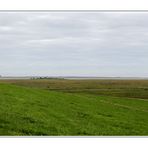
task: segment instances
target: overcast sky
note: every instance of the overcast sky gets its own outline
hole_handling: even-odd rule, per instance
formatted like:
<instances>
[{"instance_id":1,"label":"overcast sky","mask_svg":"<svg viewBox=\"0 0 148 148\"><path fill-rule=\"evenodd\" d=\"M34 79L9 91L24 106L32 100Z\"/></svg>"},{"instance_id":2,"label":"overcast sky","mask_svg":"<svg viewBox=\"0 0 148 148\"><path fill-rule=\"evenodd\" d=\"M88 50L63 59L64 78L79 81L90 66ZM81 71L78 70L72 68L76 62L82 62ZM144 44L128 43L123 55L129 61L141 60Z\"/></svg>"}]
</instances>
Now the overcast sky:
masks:
<instances>
[{"instance_id":1,"label":"overcast sky","mask_svg":"<svg viewBox=\"0 0 148 148\"><path fill-rule=\"evenodd\" d=\"M53 12L40 12L32 13L30 12L26 13L22 12L16 13L1 12L0 15L0 75L6 76L10 75L15 76L39 75L42 76L135 76L148 76L148 13L141 12L137 13L121 12L107 13L103 12L88 13Z\"/></svg>"}]
</instances>

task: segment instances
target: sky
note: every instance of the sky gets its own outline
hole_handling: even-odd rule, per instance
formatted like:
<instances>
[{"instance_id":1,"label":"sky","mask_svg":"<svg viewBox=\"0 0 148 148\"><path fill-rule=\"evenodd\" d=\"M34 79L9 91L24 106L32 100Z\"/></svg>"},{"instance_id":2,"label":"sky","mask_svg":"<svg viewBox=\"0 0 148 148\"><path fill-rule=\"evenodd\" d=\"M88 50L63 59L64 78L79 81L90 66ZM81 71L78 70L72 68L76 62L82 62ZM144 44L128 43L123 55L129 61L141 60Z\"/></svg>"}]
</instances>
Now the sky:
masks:
<instances>
[{"instance_id":1,"label":"sky","mask_svg":"<svg viewBox=\"0 0 148 148\"><path fill-rule=\"evenodd\" d=\"M110 77L148 77L148 12L0 12L0 75L5 76L87 76Z\"/></svg>"}]
</instances>

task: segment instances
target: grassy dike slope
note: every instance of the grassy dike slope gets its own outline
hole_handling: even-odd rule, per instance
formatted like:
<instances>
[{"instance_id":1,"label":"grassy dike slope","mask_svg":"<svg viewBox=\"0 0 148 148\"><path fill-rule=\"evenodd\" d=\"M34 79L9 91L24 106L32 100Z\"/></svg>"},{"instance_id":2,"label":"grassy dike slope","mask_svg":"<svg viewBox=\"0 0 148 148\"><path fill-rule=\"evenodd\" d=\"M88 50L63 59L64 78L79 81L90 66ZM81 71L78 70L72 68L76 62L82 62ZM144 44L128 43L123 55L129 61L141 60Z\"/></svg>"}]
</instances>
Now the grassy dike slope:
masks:
<instances>
[{"instance_id":1,"label":"grassy dike slope","mask_svg":"<svg viewBox=\"0 0 148 148\"><path fill-rule=\"evenodd\" d=\"M64 92L60 92L45 90L38 88L29 88L22 86L18 86L7 84L0 83L0 135L65 135L148 135L148 101L146 100L123 98L107 96L98 96L86 94L72 94Z\"/></svg>"}]
</instances>

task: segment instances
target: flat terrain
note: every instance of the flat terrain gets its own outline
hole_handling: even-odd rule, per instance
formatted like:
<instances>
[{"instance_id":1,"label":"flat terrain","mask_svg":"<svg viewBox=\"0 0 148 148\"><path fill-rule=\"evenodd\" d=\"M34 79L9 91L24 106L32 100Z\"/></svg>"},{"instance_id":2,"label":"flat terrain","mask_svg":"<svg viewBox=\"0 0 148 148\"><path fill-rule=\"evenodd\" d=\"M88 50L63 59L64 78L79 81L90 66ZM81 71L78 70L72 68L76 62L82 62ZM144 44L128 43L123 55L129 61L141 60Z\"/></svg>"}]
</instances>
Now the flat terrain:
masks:
<instances>
[{"instance_id":1,"label":"flat terrain","mask_svg":"<svg viewBox=\"0 0 148 148\"><path fill-rule=\"evenodd\" d=\"M74 135L111 135L148 135L148 80L84 80L44 79L38 80L0 80L0 135L69 135L67 136Z\"/></svg>"}]
</instances>

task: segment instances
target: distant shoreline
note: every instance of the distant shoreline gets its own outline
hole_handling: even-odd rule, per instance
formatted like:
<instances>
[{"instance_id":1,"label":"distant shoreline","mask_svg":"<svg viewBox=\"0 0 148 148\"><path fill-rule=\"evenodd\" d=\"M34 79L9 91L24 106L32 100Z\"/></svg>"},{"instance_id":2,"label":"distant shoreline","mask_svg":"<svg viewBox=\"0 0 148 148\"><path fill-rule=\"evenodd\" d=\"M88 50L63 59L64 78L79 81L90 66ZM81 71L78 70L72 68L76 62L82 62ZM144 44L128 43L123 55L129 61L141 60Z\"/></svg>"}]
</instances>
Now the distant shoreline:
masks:
<instances>
[{"instance_id":1,"label":"distant shoreline","mask_svg":"<svg viewBox=\"0 0 148 148\"><path fill-rule=\"evenodd\" d=\"M56 76L58 77L50 76L52 77L48 76L47 77L45 76L25 76L27 77L23 76L17 76L19 77L15 76L10 76L8 77L0 77L0 80L21 80L36 79L60 79L75 80L89 80L87 79L96 80L94 79L99 80L148 80L148 77L82 77L76 76L77 77L66 76L68 77L60 76Z\"/></svg>"}]
</instances>

